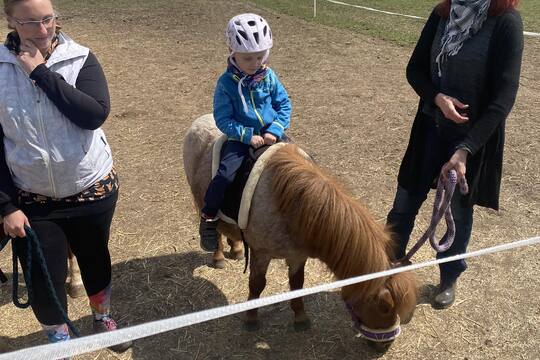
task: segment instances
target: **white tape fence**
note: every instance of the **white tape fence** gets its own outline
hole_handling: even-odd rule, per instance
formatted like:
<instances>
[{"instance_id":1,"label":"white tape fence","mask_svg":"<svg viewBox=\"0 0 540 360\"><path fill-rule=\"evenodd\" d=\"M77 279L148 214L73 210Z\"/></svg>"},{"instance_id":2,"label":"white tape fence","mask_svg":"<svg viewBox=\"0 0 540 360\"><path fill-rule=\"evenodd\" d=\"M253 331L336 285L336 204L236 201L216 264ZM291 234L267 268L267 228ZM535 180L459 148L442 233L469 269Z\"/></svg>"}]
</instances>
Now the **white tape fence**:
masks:
<instances>
[{"instance_id":1,"label":"white tape fence","mask_svg":"<svg viewBox=\"0 0 540 360\"><path fill-rule=\"evenodd\" d=\"M26 360L59 359L98 350L130 340L134 340L181 328L235 314L249 310L289 300L296 298L334 289L377 278L457 260L481 256L517 248L534 245L540 243L540 236L517 241L446 258L407 266L351 278L309 288L292 291L236 304L219 307L166 319L145 323L111 332L88 336L59 343L38 346L0 355L0 360Z\"/></svg>"}]
</instances>

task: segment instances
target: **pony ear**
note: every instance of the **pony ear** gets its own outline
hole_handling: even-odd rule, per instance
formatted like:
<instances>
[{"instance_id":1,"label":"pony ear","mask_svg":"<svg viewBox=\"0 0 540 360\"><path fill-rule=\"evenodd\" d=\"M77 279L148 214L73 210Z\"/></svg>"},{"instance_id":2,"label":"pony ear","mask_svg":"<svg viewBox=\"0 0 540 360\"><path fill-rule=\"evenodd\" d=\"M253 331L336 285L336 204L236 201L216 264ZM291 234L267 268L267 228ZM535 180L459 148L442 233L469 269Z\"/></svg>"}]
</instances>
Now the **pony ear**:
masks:
<instances>
[{"instance_id":1,"label":"pony ear","mask_svg":"<svg viewBox=\"0 0 540 360\"><path fill-rule=\"evenodd\" d=\"M387 314L391 312L394 307L394 301L392 297L391 292L386 288L384 287L379 290L378 296L377 294L378 302L378 308L381 312L383 314Z\"/></svg>"}]
</instances>

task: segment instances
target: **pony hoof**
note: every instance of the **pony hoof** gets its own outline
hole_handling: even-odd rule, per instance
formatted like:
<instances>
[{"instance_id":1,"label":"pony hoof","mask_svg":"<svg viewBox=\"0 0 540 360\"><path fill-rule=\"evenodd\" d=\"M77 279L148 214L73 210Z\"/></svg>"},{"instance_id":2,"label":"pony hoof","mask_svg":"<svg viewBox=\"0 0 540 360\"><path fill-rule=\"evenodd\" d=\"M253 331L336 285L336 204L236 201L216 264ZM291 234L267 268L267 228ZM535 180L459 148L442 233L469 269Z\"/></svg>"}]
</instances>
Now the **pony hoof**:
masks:
<instances>
[{"instance_id":1,"label":"pony hoof","mask_svg":"<svg viewBox=\"0 0 540 360\"><path fill-rule=\"evenodd\" d=\"M300 332L306 331L310 329L311 329L311 323L310 319L304 319L306 320L299 321L295 321L293 326L295 331Z\"/></svg>"},{"instance_id":2,"label":"pony hoof","mask_svg":"<svg viewBox=\"0 0 540 360\"><path fill-rule=\"evenodd\" d=\"M222 260L213 260L213 262L212 264L214 268L220 269L224 269L226 264L225 260L221 259Z\"/></svg>"},{"instance_id":3,"label":"pony hoof","mask_svg":"<svg viewBox=\"0 0 540 360\"><path fill-rule=\"evenodd\" d=\"M245 330L250 332L257 331L261 328L260 323L258 320L247 320L244 322L244 326Z\"/></svg>"},{"instance_id":4,"label":"pony hoof","mask_svg":"<svg viewBox=\"0 0 540 360\"><path fill-rule=\"evenodd\" d=\"M69 296L74 299L76 298L80 298L86 296L86 291L82 283L76 284L71 283L67 283L66 286L66 291Z\"/></svg>"}]
</instances>

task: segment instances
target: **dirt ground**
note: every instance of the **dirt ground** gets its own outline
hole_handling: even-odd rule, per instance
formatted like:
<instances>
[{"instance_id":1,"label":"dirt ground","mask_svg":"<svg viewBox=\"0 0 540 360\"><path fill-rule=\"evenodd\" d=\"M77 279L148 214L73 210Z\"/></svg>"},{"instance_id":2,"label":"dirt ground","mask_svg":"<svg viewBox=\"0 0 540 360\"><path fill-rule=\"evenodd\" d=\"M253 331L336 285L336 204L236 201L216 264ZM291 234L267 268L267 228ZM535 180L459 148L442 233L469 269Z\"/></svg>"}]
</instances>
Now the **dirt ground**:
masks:
<instances>
[{"instance_id":1,"label":"dirt ground","mask_svg":"<svg viewBox=\"0 0 540 360\"><path fill-rule=\"evenodd\" d=\"M325 168L334 175L383 222L393 200L399 163L404 152L418 99L406 82L404 68L412 50L351 32L329 28L274 13L237 1L107 1L58 0L55 4L63 16L64 30L78 42L90 47L102 63L109 81L113 107L105 127L121 180L121 194L113 226L110 247L113 260L113 310L122 325L132 325L246 300L248 275L242 273L244 263L228 260L224 270L208 267L210 257L199 249L195 213L183 171L181 148L184 133L194 118L212 111L212 95L216 79L225 68L226 50L222 33L226 22L235 14L248 11L262 14L271 24L275 39L270 62L288 90L295 108L290 133ZM292 327L292 313L285 303L261 309L262 330L255 332L244 332L240 315L229 317L138 340L132 350L118 356L106 350L76 357L80 359L505 359L540 359L540 247L535 246L469 260L469 269L458 282L458 299L452 308L442 311L432 310L428 299L438 281L438 269L428 268L417 272L424 294L413 319L386 354L376 354L355 336L349 316L337 292L322 293L306 298L306 307L312 317L312 329L296 333ZM500 212L476 208L470 251L540 235L540 129L537 104L540 87L540 39L527 38L519 97L508 122ZM10 286L0 287L0 339L11 351L45 342L31 310L19 310L10 303ZM90 312L85 298L70 300L70 316L83 334L90 334ZM288 290L284 263L277 261L270 268L265 296ZM332 276L319 261L309 260L306 272L306 287L331 281ZM431 197L418 218L415 239L428 225ZM414 259L419 262L433 258L433 251L425 246ZM10 251L1 253L0 265L6 272L10 267Z\"/></svg>"}]
</instances>

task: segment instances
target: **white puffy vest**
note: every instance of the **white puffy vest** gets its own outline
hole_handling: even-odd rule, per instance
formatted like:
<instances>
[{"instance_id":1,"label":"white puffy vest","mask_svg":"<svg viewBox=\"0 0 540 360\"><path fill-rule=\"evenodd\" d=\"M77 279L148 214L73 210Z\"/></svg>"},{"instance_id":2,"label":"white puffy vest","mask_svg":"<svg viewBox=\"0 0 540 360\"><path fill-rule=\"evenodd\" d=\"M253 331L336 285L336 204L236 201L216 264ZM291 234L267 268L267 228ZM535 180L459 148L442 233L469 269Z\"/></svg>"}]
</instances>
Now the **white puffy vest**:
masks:
<instances>
[{"instance_id":1,"label":"white puffy vest","mask_svg":"<svg viewBox=\"0 0 540 360\"><path fill-rule=\"evenodd\" d=\"M23 190L57 198L61 198L77 194L105 176L112 169L112 158L110 149L102 129L88 130L80 128L63 115L41 89L36 86L19 64L15 56L4 46L0 46L0 121L4 134L4 144L7 164L10 170L15 186ZM59 43L45 65L50 69L62 75L66 82L74 87L80 70L85 62L90 50L78 44L62 33L59 36Z\"/></svg>"}]
</instances>

